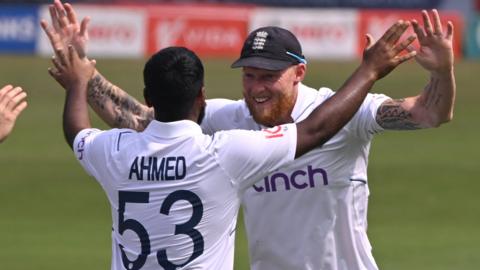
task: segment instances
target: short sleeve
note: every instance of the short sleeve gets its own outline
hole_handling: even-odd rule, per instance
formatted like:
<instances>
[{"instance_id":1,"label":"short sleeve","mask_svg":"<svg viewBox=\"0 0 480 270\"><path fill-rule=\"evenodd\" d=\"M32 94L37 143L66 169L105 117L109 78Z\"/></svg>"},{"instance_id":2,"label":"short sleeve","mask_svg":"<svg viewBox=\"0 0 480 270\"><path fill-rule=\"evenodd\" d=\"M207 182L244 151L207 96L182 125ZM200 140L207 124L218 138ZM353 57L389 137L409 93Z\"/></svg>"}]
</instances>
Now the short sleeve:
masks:
<instances>
[{"instance_id":1,"label":"short sleeve","mask_svg":"<svg viewBox=\"0 0 480 270\"><path fill-rule=\"evenodd\" d=\"M381 104L387 100L392 99L386 95L380 94L368 94L358 111L352 119L350 125L355 135L364 140L370 140L374 134L380 133L384 130L376 121L376 117L377 111Z\"/></svg>"},{"instance_id":2,"label":"short sleeve","mask_svg":"<svg viewBox=\"0 0 480 270\"><path fill-rule=\"evenodd\" d=\"M287 124L268 129L257 131L235 130L215 133L213 140L214 153L217 158L220 165L231 177L233 184L241 190L246 189L261 179L266 175L276 170L294 160L297 142L297 132L295 124Z\"/></svg>"},{"instance_id":3,"label":"short sleeve","mask_svg":"<svg viewBox=\"0 0 480 270\"><path fill-rule=\"evenodd\" d=\"M98 129L85 129L80 131L75 138L73 146L74 153L77 159L88 174L95 177L98 176L97 170L95 168L95 164L105 164L100 162L104 154L104 147L100 141L105 139L105 136L100 135L107 133Z\"/></svg>"}]
</instances>

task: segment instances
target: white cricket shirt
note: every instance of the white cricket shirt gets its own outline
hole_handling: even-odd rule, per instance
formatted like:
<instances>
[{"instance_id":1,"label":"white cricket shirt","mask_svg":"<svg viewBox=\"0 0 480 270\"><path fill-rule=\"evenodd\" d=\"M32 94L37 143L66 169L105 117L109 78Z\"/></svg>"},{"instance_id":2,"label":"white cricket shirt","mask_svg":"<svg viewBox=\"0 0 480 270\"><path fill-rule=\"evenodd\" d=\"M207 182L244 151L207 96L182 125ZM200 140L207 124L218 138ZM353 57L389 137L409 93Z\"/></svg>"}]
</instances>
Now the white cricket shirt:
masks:
<instances>
[{"instance_id":1,"label":"white cricket shirt","mask_svg":"<svg viewBox=\"0 0 480 270\"><path fill-rule=\"evenodd\" d=\"M87 172L96 178L104 190L110 202L113 222L112 235L112 270L129 269L153 270L164 269L228 270L233 268L233 255L236 221L242 193L257 180L293 160L296 147L296 126L292 124L280 126L264 131L253 131L237 130L216 133L212 136L202 134L201 128L194 122L186 120L171 123L151 122L144 132L139 133L128 129L115 129L108 131L93 129L82 130L76 137L73 148L78 159Z\"/></svg>"},{"instance_id":2,"label":"white cricket shirt","mask_svg":"<svg viewBox=\"0 0 480 270\"><path fill-rule=\"evenodd\" d=\"M247 190L243 198L244 214L252 270L376 270L377 266L372 256L370 243L367 237L367 208L369 192L367 182L367 172L368 156L372 135L383 130L375 121L377 109L388 97L384 95L368 94L361 107L349 123L330 140L320 148L315 149L286 166L267 176ZM205 133L236 128L255 130L263 128L254 122L244 101L211 100L207 105L206 116L202 127ZM297 122L303 120L320 104L335 93L326 87L317 90L300 85L297 101L292 113L292 118Z\"/></svg>"}]
</instances>

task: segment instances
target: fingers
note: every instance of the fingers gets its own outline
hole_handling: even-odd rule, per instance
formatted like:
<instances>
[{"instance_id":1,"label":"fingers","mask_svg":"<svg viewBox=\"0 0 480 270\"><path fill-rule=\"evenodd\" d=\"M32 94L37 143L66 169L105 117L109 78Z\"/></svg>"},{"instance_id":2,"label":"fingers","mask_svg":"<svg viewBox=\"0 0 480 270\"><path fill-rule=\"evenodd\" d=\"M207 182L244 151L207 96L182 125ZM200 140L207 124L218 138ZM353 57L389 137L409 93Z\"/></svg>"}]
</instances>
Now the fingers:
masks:
<instances>
[{"instance_id":1,"label":"fingers","mask_svg":"<svg viewBox=\"0 0 480 270\"><path fill-rule=\"evenodd\" d=\"M412 20L412 23L413 29L419 40L420 41L424 40L426 38L426 34L423 29L416 20Z\"/></svg>"},{"instance_id":2,"label":"fingers","mask_svg":"<svg viewBox=\"0 0 480 270\"><path fill-rule=\"evenodd\" d=\"M393 44L397 42L401 36L406 30L410 24L408 21L399 20L387 30L381 38L380 40L390 44Z\"/></svg>"},{"instance_id":3,"label":"fingers","mask_svg":"<svg viewBox=\"0 0 480 270\"><path fill-rule=\"evenodd\" d=\"M57 15L58 22L60 26L60 27L64 27L68 26L69 22L67 17L67 13L63 5L60 1L61 0L56 0L54 1L54 5Z\"/></svg>"},{"instance_id":4,"label":"fingers","mask_svg":"<svg viewBox=\"0 0 480 270\"><path fill-rule=\"evenodd\" d=\"M2 88L0 91L0 101L7 92L8 94L8 90L9 91L14 87L11 85L7 85L3 87Z\"/></svg>"},{"instance_id":5,"label":"fingers","mask_svg":"<svg viewBox=\"0 0 480 270\"><path fill-rule=\"evenodd\" d=\"M371 48L374 44L375 43L374 39L371 34L366 34L366 41L365 50L367 50Z\"/></svg>"},{"instance_id":6,"label":"fingers","mask_svg":"<svg viewBox=\"0 0 480 270\"><path fill-rule=\"evenodd\" d=\"M448 21L447 24L447 32L445 38L451 41L453 37L454 29L453 23L450 21Z\"/></svg>"},{"instance_id":7,"label":"fingers","mask_svg":"<svg viewBox=\"0 0 480 270\"><path fill-rule=\"evenodd\" d=\"M4 87L4 89L2 89L2 96L0 102L0 108L5 108L9 109L13 106L9 104L12 102L19 101L26 97L26 94L21 87L14 87L10 85L8 87ZM6 89L4 93L3 90Z\"/></svg>"},{"instance_id":8,"label":"fingers","mask_svg":"<svg viewBox=\"0 0 480 270\"><path fill-rule=\"evenodd\" d=\"M419 26L417 21L413 20L412 22L413 28L418 37L420 42L426 38L426 37L436 35L434 36L443 37L443 28L439 13L437 9L432 9L433 19L433 29L428 12L426 10L422 10L422 16L424 23L424 30ZM448 40L452 40L454 30L452 21L447 21L447 31L444 37Z\"/></svg>"},{"instance_id":9,"label":"fingers","mask_svg":"<svg viewBox=\"0 0 480 270\"><path fill-rule=\"evenodd\" d=\"M3 104L5 99L7 99L7 95L13 88L13 86L11 85L7 85L3 87L0 91L0 106L4 106L1 104Z\"/></svg>"},{"instance_id":10,"label":"fingers","mask_svg":"<svg viewBox=\"0 0 480 270\"><path fill-rule=\"evenodd\" d=\"M59 18L58 20L57 12L54 5L49 5L49 11L52 23L52 25L56 32L60 31Z\"/></svg>"},{"instance_id":11,"label":"fingers","mask_svg":"<svg viewBox=\"0 0 480 270\"><path fill-rule=\"evenodd\" d=\"M427 11L426 10L422 10L422 16L424 24L424 28L427 36L429 36L433 35L433 31L431 22Z\"/></svg>"},{"instance_id":12,"label":"fingers","mask_svg":"<svg viewBox=\"0 0 480 270\"><path fill-rule=\"evenodd\" d=\"M27 106L28 105L26 101L23 101L15 107L12 111L12 114L13 112L15 118L19 117L18 116Z\"/></svg>"},{"instance_id":13,"label":"fingers","mask_svg":"<svg viewBox=\"0 0 480 270\"><path fill-rule=\"evenodd\" d=\"M16 87L21 91L14 96L13 96L7 104L6 107L7 110L11 112L14 112L18 105L19 105L23 102L21 101L25 102L24 100L27 96L26 92L24 92L20 87Z\"/></svg>"},{"instance_id":14,"label":"fingers","mask_svg":"<svg viewBox=\"0 0 480 270\"><path fill-rule=\"evenodd\" d=\"M396 55L403 51L403 50L408 49L407 51L412 51L412 47L410 45L415 41L416 37L415 35L410 35L409 37L398 44L393 50L394 54Z\"/></svg>"},{"instance_id":15,"label":"fingers","mask_svg":"<svg viewBox=\"0 0 480 270\"><path fill-rule=\"evenodd\" d=\"M88 39L88 25L90 21L90 17L87 16L82 20L80 30L80 36L86 38L84 39Z\"/></svg>"},{"instance_id":16,"label":"fingers","mask_svg":"<svg viewBox=\"0 0 480 270\"><path fill-rule=\"evenodd\" d=\"M396 58L398 62L398 64L400 64L406 61L411 59L416 56L416 51L412 51L408 53L397 57Z\"/></svg>"},{"instance_id":17,"label":"fingers","mask_svg":"<svg viewBox=\"0 0 480 270\"><path fill-rule=\"evenodd\" d=\"M67 2L64 6L64 7L66 11L67 17L70 24L72 24L76 25L77 23L77 19L76 14L72 6L68 3Z\"/></svg>"},{"instance_id":18,"label":"fingers","mask_svg":"<svg viewBox=\"0 0 480 270\"><path fill-rule=\"evenodd\" d=\"M49 68L47 69L49 74L49 75L55 79L56 81L59 76L60 76L60 72L55 68Z\"/></svg>"},{"instance_id":19,"label":"fingers","mask_svg":"<svg viewBox=\"0 0 480 270\"><path fill-rule=\"evenodd\" d=\"M69 54L69 59L70 63L75 63L73 62L79 59L79 58L78 54L75 48L71 45L68 46Z\"/></svg>"},{"instance_id":20,"label":"fingers","mask_svg":"<svg viewBox=\"0 0 480 270\"><path fill-rule=\"evenodd\" d=\"M432 10L433 15L434 25L434 34L439 35L441 36L443 32L442 26L439 14L437 10L435 9Z\"/></svg>"},{"instance_id":21,"label":"fingers","mask_svg":"<svg viewBox=\"0 0 480 270\"><path fill-rule=\"evenodd\" d=\"M51 61L52 61L53 64L55 69L58 71L62 70L64 69L62 65L55 56L53 56Z\"/></svg>"},{"instance_id":22,"label":"fingers","mask_svg":"<svg viewBox=\"0 0 480 270\"><path fill-rule=\"evenodd\" d=\"M41 22L40 23L42 28L46 34L51 43L53 47L58 47L59 43L60 44L58 36L48 24L45 20L41 20Z\"/></svg>"},{"instance_id":23,"label":"fingers","mask_svg":"<svg viewBox=\"0 0 480 270\"><path fill-rule=\"evenodd\" d=\"M55 50L55 54L58 59L58 60L62 66L66 66L69 62L67 56L65 54L64 50L61 48L56 48Z\"/></svg>"}]
</instances>

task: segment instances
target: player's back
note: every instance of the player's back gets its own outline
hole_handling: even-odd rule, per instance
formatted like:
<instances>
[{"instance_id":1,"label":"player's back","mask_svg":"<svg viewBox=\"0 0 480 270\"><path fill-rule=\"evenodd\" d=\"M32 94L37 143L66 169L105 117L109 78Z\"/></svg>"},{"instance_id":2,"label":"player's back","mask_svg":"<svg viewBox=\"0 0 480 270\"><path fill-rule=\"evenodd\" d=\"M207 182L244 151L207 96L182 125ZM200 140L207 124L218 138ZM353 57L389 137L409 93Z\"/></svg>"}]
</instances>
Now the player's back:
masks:
<instances>
[{"instance_id":1,"label":"player's back","mask_svg":"<svg viewBox=\"0 0 480 270\"><path fill-rule=\"evenodd\" d=\"M99 132L93 137L85 132L76 137L75 150L84 167L98 180L106 192L112 207L113 228L112 235L112 269L232 269L236 220L242 192L265 172L275 169L293 159L294 140L284 139L292 147L283 147L284 150L275 150L273 156L268 163L260 160L269 160L268 155L258 155L273 147L274 143L266 143L264 147L256 145L254 140L259 136L249 136L252 132L238 131L242 136L230 136L232 132L217 134L213 137L202 134L199 126L189 121L180 121L175 124L167 124L154 121L144 132L139 133L129 130L116 130L105 132ZM253 146L242 146L236 138L245 138ZM227 152L232 160L224 157ZM234 153L246 153L238 155Z\"/></svg>"}]
</instances>

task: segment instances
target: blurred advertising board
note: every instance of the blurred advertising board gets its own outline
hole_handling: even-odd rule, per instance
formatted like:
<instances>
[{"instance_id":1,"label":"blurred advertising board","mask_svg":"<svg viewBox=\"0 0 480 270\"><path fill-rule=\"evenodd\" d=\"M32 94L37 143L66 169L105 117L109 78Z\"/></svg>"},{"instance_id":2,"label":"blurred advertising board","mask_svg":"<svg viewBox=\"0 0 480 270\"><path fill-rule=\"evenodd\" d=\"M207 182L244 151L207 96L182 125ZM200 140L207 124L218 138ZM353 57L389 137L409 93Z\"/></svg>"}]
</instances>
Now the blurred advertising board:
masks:
<instances>
[{"instance_id":1,"label":"blurred advertising board","mask_svg":"<svg viewBox=\"0 0 480 270\"><path fill-rule=\"evenodd\" d=\"M235 2L247 3L259 5L272 5L288 7L314 7L353 8L388 8L411 9L429 9L437 7L444 1L442 0L238 0Z\"/></svg>"},{"instance_id":2,"label":"blurred advertising board","mask_svg":"<svg viewBox=\"0 0 480 270\"><path fill-rule=\"evenodd\" d=\"M249 34L247 27L251 8L245 7L202 5L167 5L163 6L155 6L147 7L148 13L148 27L147 54L151 54L163 48L170 46L184 46L194 51L202 57L237 57L241 50L244 38Z\"/></svg>"},{"instance_id":3,"label":"blurred advertising board","mask_svg":"<svg viewBox=\"0 0 480 270\"><path fill-rule=\"evenodd\" d=\"M88 15L91 19L89 26L89 38L87 50L89 56L116 57L144 57L146 34L146 15L143 8L127 6L103 6L81 5L76 5L75 8L79 20ZM51 55L53 52L46 36L43 32L38 35L38 53L42 55ZM40 17L47 20L50 24L50 17L47 5L41 7L40 12Z\"/></svg>"},{"instance_id":4,"label":"blurred advertising board","mask_svg":"<svg viewBox=\"0 0 480 270\"><path fill-rule=\"evenodd\" d=\"M476 15L478 16L472 18L469 24L468 29L466 43L466 48L465 52L467 57L476 58L480 58L480 15Z\"/></svg>"},{"instance_id":5,"label":"blurred advertising board","mask_svg":"<svg viewBox=\"0 0 480 270\"><path fill-rule=\"evenodd\" d=\"M5 53L34 53L35 50L36 38L38 30L37 23L38 25L37 6L9 6L2 5L0 9L0 52Z\"/></svg>"},{"instance_id":6,"label":"blurred advertising board","mask_svg":"<svg viewBox=\"0 0 480 270\"><path fill-rule=\"evenodd\" d=\"M370 33L377 41L382 35L387 28L399 20L410 20L414 19L418 21L421 26L423 26L423 21L421 15L420 10L362 10L360 11L360 18L358 32L358 54L361 55L365 44L365 34ZM457 58L462 56L463 37L464 25L462 16L458 13L453 11L440 11L440 17L443 23L442 27L444 32L446 32L447 26L447 21L451 21L454 26L454 53ZM414 34L413 29L410 27L403 36L404 37L411 34ZM413 45L418 49L418 43L416 40Z\"/></svg>"},{"instance_id":7,"label":"blurred advertising board","mask_svg":"<svg viewBox=\"0 0 480 270\"><path fill-rule=\"evenodd\" d=\"M298 9L276 8L258 8L253 12L249 30L252 31L260 27L272 25L281 27L289 30L296 35L302 46L303 52L307 59L347 59L356 57L358 34L357 30L358 12L354 10L320 9Z\"/></svg>"}]
</instances>

